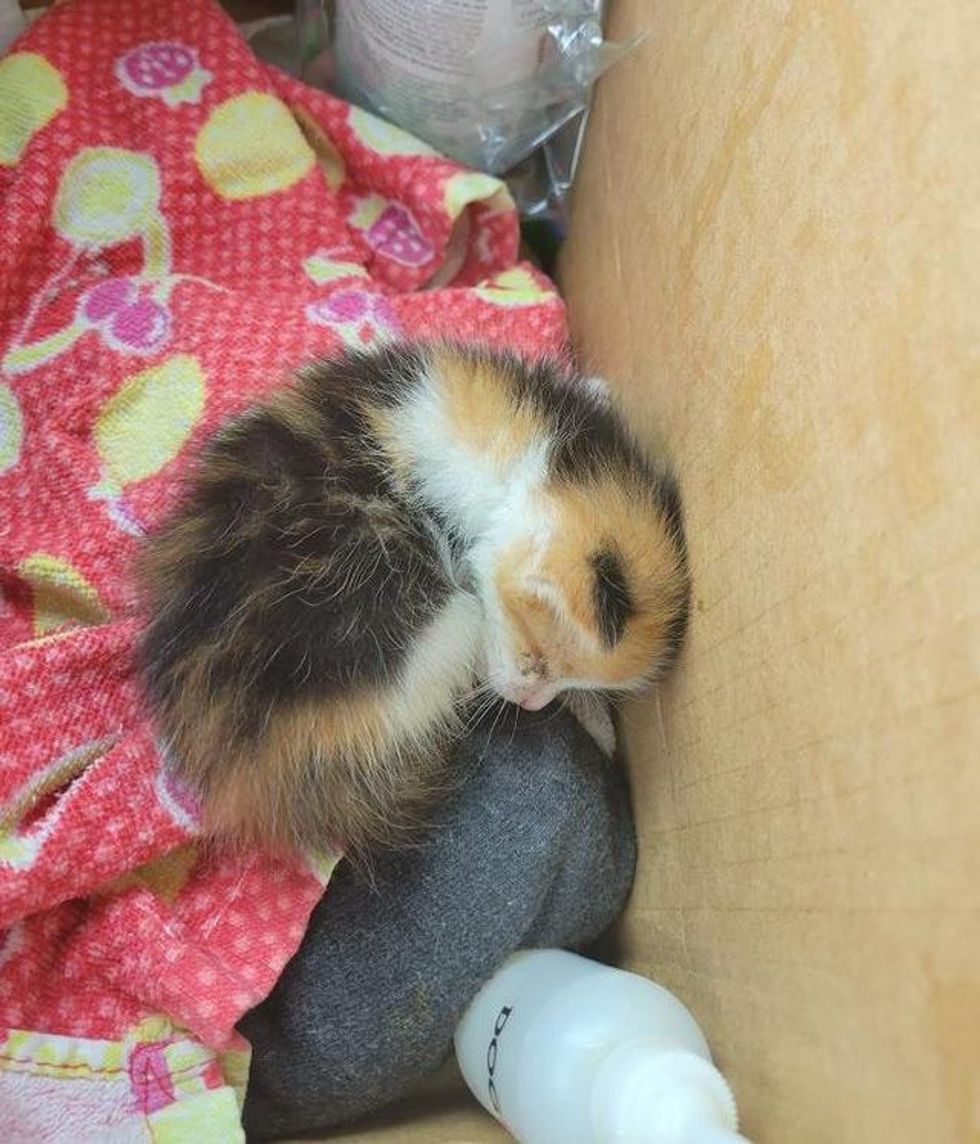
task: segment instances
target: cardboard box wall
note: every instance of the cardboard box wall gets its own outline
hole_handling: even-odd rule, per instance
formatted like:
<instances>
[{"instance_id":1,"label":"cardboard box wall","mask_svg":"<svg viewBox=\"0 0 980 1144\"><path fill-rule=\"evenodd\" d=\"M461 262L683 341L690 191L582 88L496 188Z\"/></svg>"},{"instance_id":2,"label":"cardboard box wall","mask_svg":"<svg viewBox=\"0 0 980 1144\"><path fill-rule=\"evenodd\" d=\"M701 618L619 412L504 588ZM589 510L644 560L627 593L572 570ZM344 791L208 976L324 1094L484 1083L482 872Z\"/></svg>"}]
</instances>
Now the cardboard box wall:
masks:
<instances>
[{"instance_id":1,"label":"cardboard box wall","mask_svg":"<svg viewBox=\"0 0 980 1144\"><path fill-rule=\"evenodd\" d=\"M980 620L980 5L954 0L771 0L617 0L610 16L614 36L649 28L646 44L605 79L598 94L561 273L580 347L589 364L614 378L641 436L664 432L684 482L696 593L690 640L680 670L657 702L633 705L624 719L642 848L638 882L618 935L622 961L673 988L694 1008L739 1098L746 1133L761 1143L918 1144L980 1141ZM454 1100L337 1139L475 1142L500 1138L478 1111Z\"/></svg>"}]
</instances>

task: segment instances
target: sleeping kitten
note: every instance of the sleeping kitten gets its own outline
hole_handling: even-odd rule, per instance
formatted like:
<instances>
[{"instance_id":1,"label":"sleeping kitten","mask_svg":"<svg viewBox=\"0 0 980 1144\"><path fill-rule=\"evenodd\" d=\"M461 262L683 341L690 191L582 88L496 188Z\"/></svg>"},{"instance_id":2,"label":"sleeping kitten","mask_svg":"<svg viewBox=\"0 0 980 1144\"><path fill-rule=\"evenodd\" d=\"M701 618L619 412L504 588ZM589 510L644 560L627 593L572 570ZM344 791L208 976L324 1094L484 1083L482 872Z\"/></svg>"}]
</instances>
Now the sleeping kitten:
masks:
<instances>
[{"instance_id":1,"label":"sleeping kitten","mask_svg":"<svg viewBox=\"0 0 980 1144\"><path fill-rule=\"evenodd\" d=\"M598 386L556 362L526 362L509 355L447 343L352 352L302 369L295 384L230 423L207 446L181 508L147 544L142 569L150 617L141 652L142 670L174 767L202 793L209 831L273 847L333 845L354 853L403 839L422 821L426 807L450 783L449 752L475 679L501 697L535 711L569 690L635 692L657 679L674 657L686 626L689 586L679 495L672 475L644 460Z\"/></svg>"}]
</instances>

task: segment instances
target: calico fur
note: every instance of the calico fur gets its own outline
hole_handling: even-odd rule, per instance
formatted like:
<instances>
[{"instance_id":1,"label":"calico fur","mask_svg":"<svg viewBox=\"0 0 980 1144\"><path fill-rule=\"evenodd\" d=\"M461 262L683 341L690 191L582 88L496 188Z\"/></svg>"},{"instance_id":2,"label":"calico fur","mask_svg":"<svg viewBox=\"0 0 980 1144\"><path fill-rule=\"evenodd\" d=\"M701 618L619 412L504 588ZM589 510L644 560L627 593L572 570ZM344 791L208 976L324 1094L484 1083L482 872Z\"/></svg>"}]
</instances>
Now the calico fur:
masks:
<instances>
[{"instance_id":1,"label":"calico fur","mask_svg":"<svg viewBox=\"0 0 980 1144\"><path fill-rule=\"evenodd\" d=\"M333 846L357 853L408 839L424 821L427 808L452 781L448 756L476 676L501 696L536 708L567 689L634 691L657 677L674 658L686 625L689 586L679 492L667 467L646 460L601 392L559 361L528 361L485 349L441 343L396 345L339 355L304 367L291 386L227 424L206 446L178 508L145 546L140 568L148 616L139 665L174 768L202 794L209 832L273 848Z\"/></svg>"}]
</instances>

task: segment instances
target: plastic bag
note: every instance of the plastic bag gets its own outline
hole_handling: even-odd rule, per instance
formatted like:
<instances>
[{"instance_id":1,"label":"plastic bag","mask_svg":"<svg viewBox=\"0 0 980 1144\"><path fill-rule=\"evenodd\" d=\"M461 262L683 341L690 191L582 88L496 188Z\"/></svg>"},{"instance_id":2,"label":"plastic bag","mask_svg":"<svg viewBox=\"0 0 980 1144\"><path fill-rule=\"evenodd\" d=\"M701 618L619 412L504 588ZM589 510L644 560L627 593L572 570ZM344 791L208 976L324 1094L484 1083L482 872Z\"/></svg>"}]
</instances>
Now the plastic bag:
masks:
<instances>
[{"instance_id":1,"label":"plastic bag","mask_svg":"<svg viewBox=\"0 0 980 1144\"><path fill-rule=\"evenodd\" d=\"M398 0L297 0L295 12L300 73L306 81L331 88L347 100L374 111L466 165L507 178L523 215L530 219L561 219L578 160L594 80L633 47L640 37L621 43L605 42L601 33L603 0L433 0L409 6Z\"/></svg>"}]
</instances>

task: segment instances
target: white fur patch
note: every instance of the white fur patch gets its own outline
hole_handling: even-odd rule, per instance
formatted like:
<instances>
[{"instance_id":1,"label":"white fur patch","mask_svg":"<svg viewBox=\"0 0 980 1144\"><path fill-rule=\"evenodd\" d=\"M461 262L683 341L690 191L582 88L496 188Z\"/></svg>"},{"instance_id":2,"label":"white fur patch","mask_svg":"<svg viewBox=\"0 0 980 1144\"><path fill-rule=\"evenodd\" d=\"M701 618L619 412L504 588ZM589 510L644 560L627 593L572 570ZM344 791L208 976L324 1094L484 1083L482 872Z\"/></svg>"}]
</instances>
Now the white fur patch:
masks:
<instances>
[{"instance_id":1,"label":"white fur patch","mask_svg":"<svg viewBox=\"0 0 980 1144\"><path fill-rule=\"evenodd\" d=\"M460 590L454 594L429 625L414 641L392 699L396 723L409 736L425 734L434 723L450 717L456 696L472 679L484 624L483 612L478 598Z\"/></svg>"},{"instance_id":2,"label":"white fur patch","mask_svg":"<svg viewBox=\"0 0 980 1144\"><path fill-rule=\"evenodd\" d=\"M445 404L438 380L423 375L411 396L398 411L399 436L415 460L415 474L420 482L424 497L443 511L471 538L484 537L503 514L513 520L510 536L527 520L527 495L542 485L547 473L549 443L544 437L514 465L505 472L500 471L491 457L461 440Z\"/></svg>"}]
</instances>

